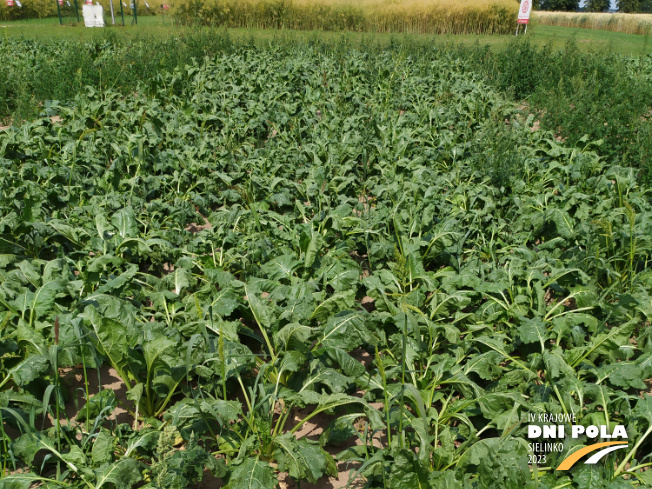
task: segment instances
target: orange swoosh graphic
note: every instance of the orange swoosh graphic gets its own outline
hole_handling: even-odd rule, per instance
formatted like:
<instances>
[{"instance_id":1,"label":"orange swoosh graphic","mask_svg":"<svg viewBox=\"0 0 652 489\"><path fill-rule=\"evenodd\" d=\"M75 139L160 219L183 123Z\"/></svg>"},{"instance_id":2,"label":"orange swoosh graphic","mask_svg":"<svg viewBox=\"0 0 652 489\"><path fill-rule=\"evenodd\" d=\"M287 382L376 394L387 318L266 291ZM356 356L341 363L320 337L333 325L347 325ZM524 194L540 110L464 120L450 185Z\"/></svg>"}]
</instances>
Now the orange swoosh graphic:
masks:
<instances>
[{"instance_id":1,"label":"orange swoosh graphic","mask_svg":"<svg viewBox=\"0 0 652 489\"><path fill-rule=\"evenodd\" d=\"M571 468L580 458L587 454L604 447L616 445L621 445L629 443L627 442L602 442L585 447L577 451L570 455L558 466L556 470L567 470Z\"/></svg>"}]
</instances>

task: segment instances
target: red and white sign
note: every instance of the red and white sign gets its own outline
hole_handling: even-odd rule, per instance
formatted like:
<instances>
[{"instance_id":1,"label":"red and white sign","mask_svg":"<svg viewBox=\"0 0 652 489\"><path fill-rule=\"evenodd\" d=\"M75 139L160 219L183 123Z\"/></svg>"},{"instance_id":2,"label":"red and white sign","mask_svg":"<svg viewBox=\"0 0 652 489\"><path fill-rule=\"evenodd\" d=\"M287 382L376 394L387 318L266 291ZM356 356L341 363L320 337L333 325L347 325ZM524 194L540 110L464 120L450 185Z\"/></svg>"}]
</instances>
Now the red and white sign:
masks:
<instances>
[{"instance_id":1,"label":"red and white sign","mask_svg":"<svg viewBox=\"0 0 652 489\"><path fill-rule=\"evenodd\" d=\"M93 5L93 4L92 0L86 0L85 3L87 5Z\"/></svg>"},{"instance_id":2,"label":"red and white sign","mask_svg":"<svg viewBox=\"0 0 652 489\"><path fill-rule=\"evenodd\" d=\"M58 0L58 2L59 6L63 6L63 0Z\"/></svg>"},{"instance_id":3,"label":"red and white sign","mask_svg":"<svg viewBox=\"0 0 652 489\"><path fill-rule=\"evenodd\" d=\"M6 0L6 4L9 8L10 7L14 5L14 1L12 0Z\"/></svg>"},{"instance_id":4,"label":"red and white sign","mask_svg":"<svg viewBox=\"0 0 652 489\"><path fill-rule=\"evenodd\" d=\"M518 17L518 24L528 24L531 11L532 7L532 0L521 0Z\"/></svg>"}]
</instances>

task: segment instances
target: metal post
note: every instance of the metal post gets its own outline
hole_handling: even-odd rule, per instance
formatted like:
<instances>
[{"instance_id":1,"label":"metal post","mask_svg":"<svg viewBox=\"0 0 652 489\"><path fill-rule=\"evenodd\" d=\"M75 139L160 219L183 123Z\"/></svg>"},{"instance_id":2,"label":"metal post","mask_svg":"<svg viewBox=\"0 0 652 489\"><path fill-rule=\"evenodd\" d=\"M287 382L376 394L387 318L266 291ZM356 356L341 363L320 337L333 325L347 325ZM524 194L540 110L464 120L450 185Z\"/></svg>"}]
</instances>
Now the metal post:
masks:
<instances>
[{"instance_id":1,"label":"metal post","mask_svg":"<svg viewBox=\"0 0 652 489\"><path fill-rule=\"evenodd\" d=\"M75 10L77 18L77 22L79 23L80 22L79 13L78 7L77 0L74 0Z\"/></svg>"},{"instance_id":2,"label":"metal post","mask_svg":"<svg viewBox=\"0 0 652 489\"><path fill-rule=\"evenodd\" d=\"M124 17L123 3L121 2L124 0L117 0L120 2L120 6L122 21L122 25L125 26Z\"/></svg>"},{"instance_id":3,"label":"metal post","mask_svg":"<svg viewBox=\"0 0 652 489\"><path fill-rule=\"evenodd\" d=\"M520 24L517 24L516 34L514 35L518 36L518 35Z\"/></svg>"},{"instance_id":4,"label":"metal post","mask_svg":"<svg viewBox=\"0 0 652 489\"><path fill-rule=\"evenodd\" d=\"M134 21L137 26L137 0L133 0L134 6Z\"/></svg>"},{"instance_id":5,"label":"metal post","mask_svg":"<svg viewBox=\"0 0 652 489\"><path fill-rule=\"evenodd\" d=\"M110 6L111 15L112 19L112 25L115 25L115 17L114 12L113 1L111 0L109 0Z\"/></svg>"},{"instance_id":6,"label":"metal post","mask_svg":"<svg viewBox=\"0 0 652 489\"><path fill-rule=\"evenodd\" d=\"M60 25L62 25L61 9L60 8L59 2L58 0L54 0L57 2L58 18L59 16Z\"/></svg>"},{"instance_id":7,"label":"metal post","mask_svg":"<svg viewBox=\"0 0 652 489\"><path fill-rule=\"evenodd\" d=\"M527 32L527 30L528 24L526 24L525 27L524 36Z\"/></svg>"}]
</instances>

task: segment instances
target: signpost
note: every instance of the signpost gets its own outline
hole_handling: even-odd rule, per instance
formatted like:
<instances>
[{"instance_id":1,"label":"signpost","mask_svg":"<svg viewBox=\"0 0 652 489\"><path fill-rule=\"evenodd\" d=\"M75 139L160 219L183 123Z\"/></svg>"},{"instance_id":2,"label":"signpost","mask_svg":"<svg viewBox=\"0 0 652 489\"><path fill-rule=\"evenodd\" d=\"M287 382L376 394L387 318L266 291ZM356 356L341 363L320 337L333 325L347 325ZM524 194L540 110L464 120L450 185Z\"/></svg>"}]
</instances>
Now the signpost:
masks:
<instances>
[{"instance_id":1,"label":"signpost","mask_svg":"<svg viewBox=\"0 0 652 489\"><path fill-rule=\"evenodd\" d=\"M529 19L532 8L532 0L521 0L520 4L519 9L517 24L516 36L518 35L519 29L521 24L525 24L525 29L524 34L528 33L527 32L527 26L529 22Z\"/></svg>"},{"instance_id":2,"label":"signpost","mask_svg":"<svg viewBox=\"0 0 652 489\"><path fill-rule=\"evenodd\" d=\"M13 0L6 0L6 3L7 7L12 7L14 4Z\"/></svg>"},{"instance_id":3,"label":"signpost","mask_svg":"<svg viewBox=\"0 0 652 489\"><path fill-rule=\"evenodd\" d=\"M64 5L64 4L63 0L57 0L57 10L60 23L61 26L62 24L62 20L61 9ZM75 7L74 7L76 14L77 18L77 22L79 22L79 13L77 5L77 0L74 0ZM65 1L68 7L72 7L69 1Z\"/></svg>"}]
</instances>

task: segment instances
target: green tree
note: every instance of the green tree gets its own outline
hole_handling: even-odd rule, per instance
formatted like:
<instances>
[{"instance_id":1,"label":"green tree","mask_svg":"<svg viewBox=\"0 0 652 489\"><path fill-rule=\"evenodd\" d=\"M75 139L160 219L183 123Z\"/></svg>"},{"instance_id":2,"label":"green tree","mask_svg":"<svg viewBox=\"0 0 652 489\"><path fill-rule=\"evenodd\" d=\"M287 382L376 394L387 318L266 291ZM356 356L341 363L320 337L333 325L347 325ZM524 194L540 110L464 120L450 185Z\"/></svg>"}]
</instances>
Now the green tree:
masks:
<instances>
[{"instance_id":1,"label":"green tree","mask_svg":"<svg viewBox=\"0 0 652 489\"><path fill-rule=\"evenodd\" d=\"M626 13L633 13L640 12L640 0L617 0L617 4L619 12Z\"/></svg>"},{"instance_id":2,"label":"green tree","mask_svg":"<svg viewBox=\"0 0 652 489\"><path fill-rule=\"evenodd\" d=\"M579 0L543 0L541 3L541 10L567 11L574 11L579 9Z\"/></svg>"},{"instance_id":3,"label":"green tree","mask_svg":"<svg viewBox=\"0 0 652 489\"><path fill-rule=\"evenodd\" d=\"M589 12L603 12L608 10L610 4L609 0L588 0L586 7Z\"/></svg>"}]
</instances>

